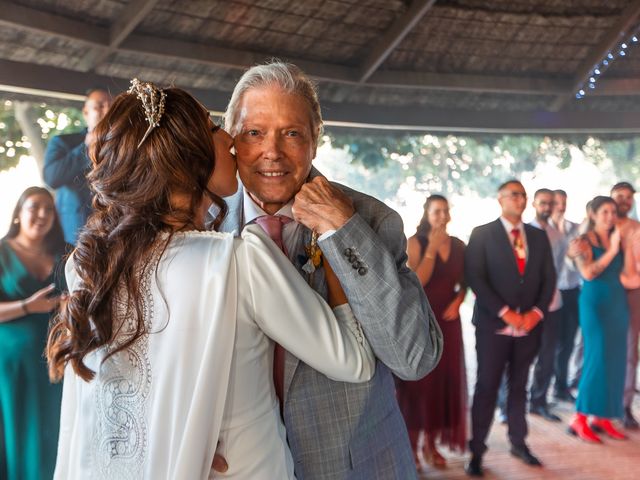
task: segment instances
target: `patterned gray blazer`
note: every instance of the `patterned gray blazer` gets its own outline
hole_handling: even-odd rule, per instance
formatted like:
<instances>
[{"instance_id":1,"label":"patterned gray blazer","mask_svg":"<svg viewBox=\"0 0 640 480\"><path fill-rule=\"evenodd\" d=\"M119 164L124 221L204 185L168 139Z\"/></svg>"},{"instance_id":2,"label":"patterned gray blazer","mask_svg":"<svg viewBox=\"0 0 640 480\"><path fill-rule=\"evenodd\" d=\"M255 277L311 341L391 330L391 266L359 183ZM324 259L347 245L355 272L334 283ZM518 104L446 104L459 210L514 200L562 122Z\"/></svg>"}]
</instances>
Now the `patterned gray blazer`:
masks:
<instances>
[{"instance_id":1,"label":"patterned gray blazer","mask_svg":"<svg viewBox=\"0 0 640 480\"><path fill-rule=\"evenodd\" d=\"M357 480L393 479L408 480L417 478L407 431L396 401L393 374L403 379L414 380L424 376L435 367L442 353L442 335L419 281L406 265L406 240L401 219L397 213L376 199L338 184L334 184L353 200L356 213L343 227L319 243L324 256L330 263L344 288L348 299L378 360L374 377L367 383L355 384L333 381L308 366L287 352L285 364L285 397L284 414L288 440L294 458L296 476L302 480ZM243 195L241 191L227 200L229 211L220 230L240 232L243 217L242 206ZM301 269L305 261L304 245L309 243L311 231L303 228L290 257L303 276L308 277ZM326 288L322 268L313 274L312 287L326 297ZM314 168L310 176L320 175Z\"/></svg>"}]
</instances>

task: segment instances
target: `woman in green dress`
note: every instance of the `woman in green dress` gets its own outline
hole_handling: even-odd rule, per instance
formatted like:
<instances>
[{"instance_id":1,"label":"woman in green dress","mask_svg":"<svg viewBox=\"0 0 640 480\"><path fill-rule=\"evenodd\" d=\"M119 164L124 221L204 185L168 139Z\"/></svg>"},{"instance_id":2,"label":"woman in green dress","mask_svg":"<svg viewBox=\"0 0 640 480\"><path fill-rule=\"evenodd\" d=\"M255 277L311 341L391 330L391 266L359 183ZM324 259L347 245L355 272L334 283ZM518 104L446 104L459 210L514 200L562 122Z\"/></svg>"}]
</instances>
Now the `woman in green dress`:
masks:
<instances>
[{"instance_id":1,"label":"woman in green dress","mask_svg":"<svg viewBox=\"0 0 640 480\"><path fill-rule=\"evenodd\" d=\"M601 432L612 438L621 440L627 438L611 421L623 416L623 396L626 362L626 351L629 313L624 286L626 278L630 272L625 272L625 256L620 247L621 242L620 231L615 227L617 216L616 204L611 197L599 196L592 200L589 227L585 235L571 243L569 255L574 258L584 281L579 300L580 322L584 340L584 364L579 386L575 415L569 427L569 433L578 436L586 442L597 443L602 442L596 432ZM591 424L587 423L587 416L591 416Z\"/></svg>"},{"instance_id":2,"label":"woman in green dress","mask_svg":"<svg viewBox=\"0 0 640 480\"><path fill-rule=\"evenodd\" d=\"M8 480L50 480L54 472L60 410L61 386L49 382L46 360L43 355L46 342L50 316L59 303L60 287L64 288L64 272L58 266L65 251L65 243L51 193L44 188L31 187L23 192L15 207L9 232L0 241L0 478Z\"/></svg>"}]
</instances>

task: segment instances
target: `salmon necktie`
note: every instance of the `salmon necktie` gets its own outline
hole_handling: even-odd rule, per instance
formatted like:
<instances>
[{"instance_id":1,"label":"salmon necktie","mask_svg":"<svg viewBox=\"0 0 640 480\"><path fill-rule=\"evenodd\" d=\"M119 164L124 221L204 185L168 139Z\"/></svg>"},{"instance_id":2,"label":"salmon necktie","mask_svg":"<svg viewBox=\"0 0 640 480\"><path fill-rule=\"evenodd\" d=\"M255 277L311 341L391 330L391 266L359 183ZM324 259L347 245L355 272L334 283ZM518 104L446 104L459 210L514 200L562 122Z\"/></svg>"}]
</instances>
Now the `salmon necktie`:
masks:
<instances>
[{"instance_id":1,"label":"salmon necktie","mask_svg":"<svg viewBox=\"0 0 640 480\"><path fill-rule=\"evenodd\" d=\"M293 220L285 216L263 215L254 220L270 237L283 252L288 257L287 250L283 240L282 233L284 225ZM277 343L275 343L274 356L273 373L274 387L280 403L280 411L282 416L284 401L284 377L285 349Z\"/></svg>"}]
</instances>

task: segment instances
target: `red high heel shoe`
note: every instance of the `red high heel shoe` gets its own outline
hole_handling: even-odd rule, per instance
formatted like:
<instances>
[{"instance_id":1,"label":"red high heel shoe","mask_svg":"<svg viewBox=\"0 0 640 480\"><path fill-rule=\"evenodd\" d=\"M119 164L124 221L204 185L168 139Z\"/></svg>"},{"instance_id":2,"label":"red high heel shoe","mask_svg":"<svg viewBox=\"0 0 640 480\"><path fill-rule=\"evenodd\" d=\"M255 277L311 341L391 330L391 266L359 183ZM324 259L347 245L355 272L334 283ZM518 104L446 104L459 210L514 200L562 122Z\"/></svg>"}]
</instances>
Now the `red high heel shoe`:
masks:
<instances>
[{"instance_id":1,"label":"red high heel shoe","mask_svg":"<svg viewBox=\"0 0 640 480\"><path fill-rule=\"evenodd\" d=\"M628 438L626 435L615 428L609 419L594 418L591 423L591 427L594 431L598 431L603 432L611 438L618 440L625 440Z\"/></svg>"},{"instance_id":2,"label":"red high heel shoe","mask_svg":"<svg viewBox=\"0 0 640 480\"><path fill-rule=\"evenodd\" d=\"M568 428L568 433L572 435L577 436L584 441L591 443L602 443L601 439L592 430L587 423L586 416L582 414L576 414L574 418Z\"/></svg>"}]
</instances>

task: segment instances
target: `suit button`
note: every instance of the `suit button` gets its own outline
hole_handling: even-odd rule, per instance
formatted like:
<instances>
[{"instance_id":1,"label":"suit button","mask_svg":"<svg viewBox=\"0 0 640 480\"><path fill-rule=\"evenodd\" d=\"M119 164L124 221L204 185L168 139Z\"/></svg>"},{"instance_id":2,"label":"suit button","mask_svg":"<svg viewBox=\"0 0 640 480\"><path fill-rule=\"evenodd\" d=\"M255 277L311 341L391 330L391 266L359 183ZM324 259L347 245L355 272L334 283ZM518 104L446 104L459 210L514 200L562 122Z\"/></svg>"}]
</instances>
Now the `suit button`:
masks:
<instances>
[{"instance_id":1,"label":"suit button","mask_svg":"<svg viewBox=\"0 0 640 480\"><path fill-rule=\"evenodd\" d=\"M358 260L357 256L353 255L349 256L349 257L348 261L353 264L354 263Z\"/></svg>"},{"instance_id":2,"label":"suit button","mask_svg":"<svg viewBox=\"0 0 640 480\"><path fill-rule=\"evenodd\" d=\"M358 269L358 274L362 276L366 274L368 270L367 267L363 266Z\"/></svg>"},{"instance_id":3,"label":"suit button","mask_svg":"<svg viewBox=\"0 0 640 480\"><path fill-rule=\"evenodd\" d=\"M357 270L362 266L361 262L360 262L356 260L352 264L352 268L356 269Z\"/></svg>"},{"instance_id":4,"label":"suit button","mask_svg":"<svg viewBox=\"0 0 640 480\"><path fill-rule=\"evenodd\" d=\"M344 253L345 256L349 257L351 256L353 252L351 248L346 248L343 253Z\"/></svg>"}]
</instances>

